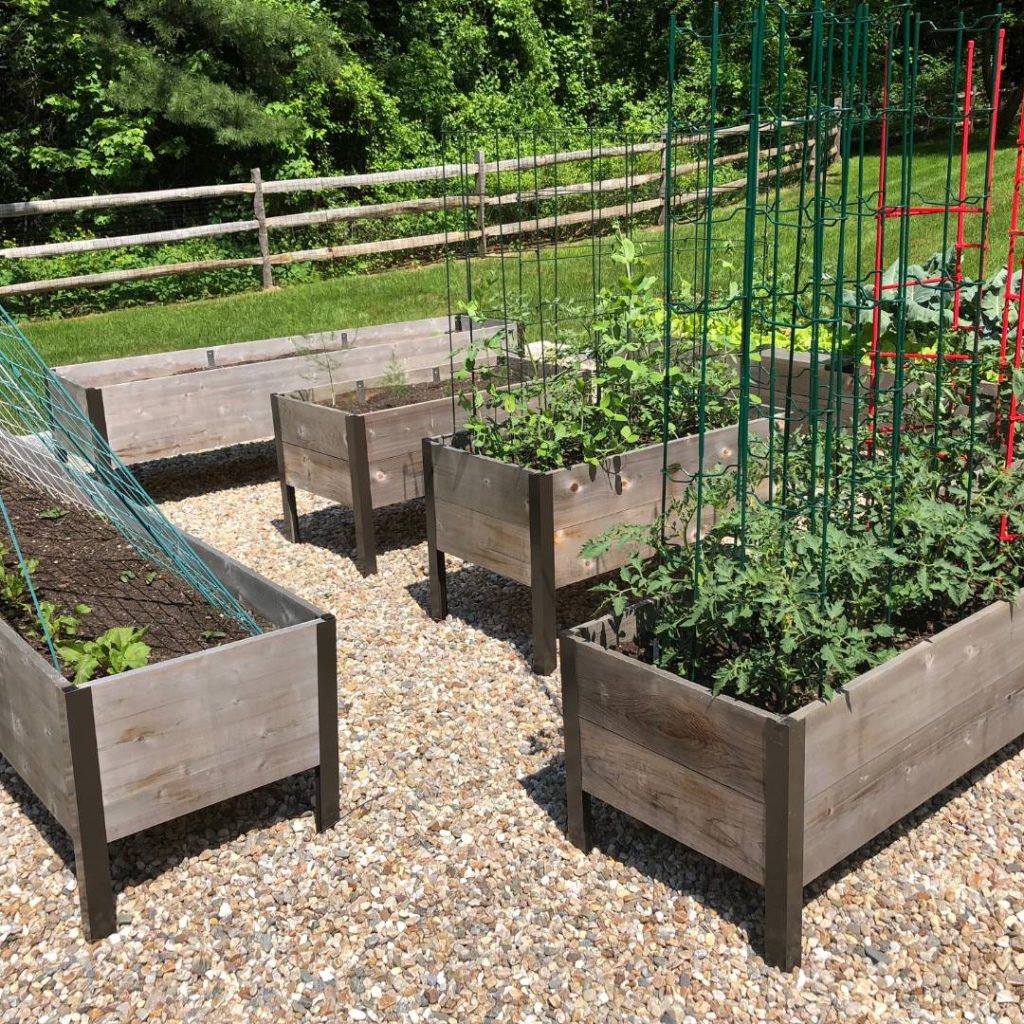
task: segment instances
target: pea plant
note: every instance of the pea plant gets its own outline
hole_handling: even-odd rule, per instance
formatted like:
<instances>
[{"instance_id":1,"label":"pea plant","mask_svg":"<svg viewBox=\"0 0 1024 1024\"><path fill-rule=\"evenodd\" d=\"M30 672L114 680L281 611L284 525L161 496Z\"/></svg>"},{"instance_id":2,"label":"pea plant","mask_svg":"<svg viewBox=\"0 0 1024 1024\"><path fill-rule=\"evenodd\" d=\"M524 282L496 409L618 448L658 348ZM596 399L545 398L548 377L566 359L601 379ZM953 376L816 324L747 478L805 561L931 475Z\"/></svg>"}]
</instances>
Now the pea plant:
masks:
<instances>
[{"instance_id":1,"label":"pea plant","mask_svg":"<svg viewBox=\"0 0 1024 1024\"><path fill-rule=\"evenodd\" d=\"M600 291L593 319L576 335L561 339L552 362L526 355L530 365L523 381L509 387L507 374L491 357L501 355L509 345L507 333L499 332L466 348L456 378L472 384L461 391L459 400L471 415L466 426L474 452L536 469L554 469L583 462L594 465L627 449L692 434L699 426L701 409L708 429L736 422L738 378L727 360L700 362L676 356L665 366L663 306L655 290L656 278L639 272L637 247L616 228L612 257L621 272L615 284ZM464 312L482 319L478 305L470 302Z\"/></svg>"},{"instance_id":2,"label":"pea plant","mask_svg":"<svg viewBox=\"0 0 1024 1024\"><path fill-rule=\"evenodd\" d=\"M1020 528L1024 504L1024 471L1003 469L998 452L984 443L968 446L969 424L951 407L945 426L949 441L936 453L928 430L906 430L897 441L874 437L876 464L888 467L889 445L899 445L900 470L894 486L888 473L866 471L862 436L841 434L831 469L834 481L851 480L856 461L858 486L819 511L813 525L807 509L781 508L751 496L738 503L732 474L723 471L705 487L703 507L715 509L714 523L699 540L687 544L699 514L693 489L652 527L618 527L583 550L590 557L619 542L655 550L653 559L635 554L614 579L599 586L614 616L639 606L639 656L711 688L783 714L819 696L830 697L847 681L895 655L903 647L996 600L1013 598L1023 581L1020 545L999 543L997 526L1004 513ZM807 436L792 438L788 472L811 477ZM933 409L928 389L922 386L908 397L908 418L924 422Z\"/></svg>"}]
</instances>

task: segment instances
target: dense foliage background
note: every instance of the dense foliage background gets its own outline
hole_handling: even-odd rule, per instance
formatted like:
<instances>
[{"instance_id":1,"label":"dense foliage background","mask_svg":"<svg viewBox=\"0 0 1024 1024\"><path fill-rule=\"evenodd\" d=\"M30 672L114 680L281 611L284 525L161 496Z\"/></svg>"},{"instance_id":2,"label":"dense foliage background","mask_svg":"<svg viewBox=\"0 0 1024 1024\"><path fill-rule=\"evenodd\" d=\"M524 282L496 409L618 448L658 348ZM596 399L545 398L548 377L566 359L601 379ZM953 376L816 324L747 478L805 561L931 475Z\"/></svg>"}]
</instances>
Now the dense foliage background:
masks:
<instances>
[{"instance_id":1,"label":"dense foliage background","mask_svg":"<svg viewBox=\"0 0 1024 1024\"><path fill-rule=\"evenodd\" d=\"M420 162L436 151L441 126L595 124L658 131L663 122L666 33L670 9L699 26L711 7L701 0L429 0L3 0L0 4L0 201L235 180L259 164L267 177L382 169ZM680 104L698 117L706 99L707 63L691 57L681 70ZM748 75L742 38L728 44L722 82L735 81L737 93ZM947 25L961 8L968 21L982 13L976 4L928 1L917 7ZM1024 39L1012 39L1007 70L1008 84L1024 84ZM722 24L734 27L750 14L747 0L722 0Z\"/></svg>"}]
</instances>

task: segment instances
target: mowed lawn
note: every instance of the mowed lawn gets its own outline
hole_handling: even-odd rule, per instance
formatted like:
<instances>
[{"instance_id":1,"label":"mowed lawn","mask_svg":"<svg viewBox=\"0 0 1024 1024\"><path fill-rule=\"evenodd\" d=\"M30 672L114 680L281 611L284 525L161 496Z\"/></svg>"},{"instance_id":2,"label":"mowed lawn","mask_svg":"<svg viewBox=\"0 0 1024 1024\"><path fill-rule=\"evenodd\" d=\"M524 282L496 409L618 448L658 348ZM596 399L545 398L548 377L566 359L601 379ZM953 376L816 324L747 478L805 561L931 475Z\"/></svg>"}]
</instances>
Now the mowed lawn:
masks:
<instances>
[{"instance_id":1,"label":"mowed lawn","mask_svg":"<svg viewBox=\"0 0 1024 1024\"><path fill-rule=\"evenodd\" d=\"M23 330L52 365L433 317L459 308L466 293L466 266L460 259L446 268L443 263L294 285L267 294L256 291L218 299L138 308L79 318L23 323ZM535 338L551 333L553 318L592 308L596 292L619 271L610 258L610 238L535 247L528 238L524 253L471 260L470 270L477 299L486 311L497 311L516 294L527 298L517 318L533 320L528 333ZM801 212L799 188L783 188L776 215L758 214L754 235L755 272L758 280L792 281L798 268L803 283L815 272L809 201ZM863 196L862 204L847 200L844 240L844 279L864 278L873 270L878 159L871 158L850 167L847 196ZM722 204L715 206L709 275L714 290L727 295L730 283L741 280L746 222L742 206ZM993 198L989 228L988 275L1005 263L1016 149L1007 145L998 150L993 170ZM948 181L954 193L958 185L958 158L949 166L945 145L928 145L914 155L910 203L923 206L943 203ZM674 280L700 293L704 277L705 229L683 219L674 228ZM956 216L926 216L912 219L908 242L910 262L921 262L956 240ZM822 277L834 274L838 261L841 181L838 166L831 171L820 244ZM636 234L642 254L642 269L662 279L664 233L647 227ZM886 226L885 264L898 258L899 221L891 219ZM900 161L898 153L889 162L888 202L900 200ZM973 154L968 194L982 190L984 154ZM967 239L978 238L980 218L966 216ZM976 273L978 253L971 252L965 270L968 278ZM771 184L761 197L775 198Z\"/></svg>"}]
</instances>

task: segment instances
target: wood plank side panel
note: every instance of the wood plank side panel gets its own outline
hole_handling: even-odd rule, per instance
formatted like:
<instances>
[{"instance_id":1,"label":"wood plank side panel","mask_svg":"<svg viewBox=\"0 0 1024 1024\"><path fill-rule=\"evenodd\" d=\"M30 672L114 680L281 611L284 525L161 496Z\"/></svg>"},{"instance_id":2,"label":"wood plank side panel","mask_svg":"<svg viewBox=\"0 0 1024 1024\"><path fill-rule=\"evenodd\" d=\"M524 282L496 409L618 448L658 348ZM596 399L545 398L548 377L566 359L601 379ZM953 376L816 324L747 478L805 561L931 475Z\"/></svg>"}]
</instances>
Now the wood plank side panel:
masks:
<instances>
[{"instance_id":1,"label":"wood plank side panel","mask_svg":"<svg viewBox=\"0 0 1024 1024\"><path fill-rule=\"evenodd\" d=\"M610 571L626 563L635 551L631 546L617 545L598 558L583 558L579 552L585 543L599 537L613 526L624 524L641 526L653 523L661 511L662 469L664 456L662 446L654 445L605 460L600 468L582 465L553 473L555 518L555 562L557 586L562 587ZM708 472L719 466L734 465L737 447L737 426L730 426L708 432L704 438L703 461L700 452L700 438L696 435L671 441L667 450L670 473L668 492L669 501L683 496L700 465ZM767 436L768 420L758 419L749 424L751 435ZM714 520L714 511L708 508L701 519L706 528Z\"/></svg>"},{"instance_id":2,"label":"wood plank side panel","mask_svg":"<svg viewBox=\"0 0 1024 1024\"><path fill-rule=\"evenodd\" d=\"M282 447L285 467L285 481L288 485L352 507L351 469L347 459L324 454L314 450L285 443Z\"/></svg>"},{"instance_id":3,"label":"wood plank side panel","mask_svg":"<svg viewBox=\"0 0 1024 1024\"><path fill-rule=\"evenodd\" d=\"M191 370L205 370L209 365L210 353L217 368L294 355L304 350L339 349L342 345L342 335L350 348L400 341L404 343L411 338L436 336L448 332L448 316L362 327L343 327L336 330L276 338L245 341L72 364L56 368L57 375L85 386L99 386L143 380Z\"/></svg>"},{"instance_id":4,"label":"wood plank side panel","mask_svg":"<svg viewBox=\"0 0 1024 1024\"><path fill-rule=\"evenodd\" d=\"M976 647L976 654L966 662L949 649L932 653L931 668L940 673L947 662L957 684L951 692L933 679L929 682L911 673L910 681L918 684L901 708L891 707L888 716L899 722L898 738L887 746L863 744L862 715L875 724L868 729L882 730L875 708L882 703L883 689L902 690L906 679L897 659L882 668L890 671L872 674L871 693L860 693L860 682L850 689L857 697L848 705L840 695L828 705L814 705L806 716L808 749L814 748L816 761L806 768L806 783L833 776L821 759L828 756L827 738L835 734L834 721L846 717L848 738L841 748L832 750L832 760L846 764L842 751L859 743L862 757L853 768L808 798L806 811L808 835L805 863L805 882L814 879L997 751L1024 733L1024 628L1019 608L1012 616L1008 605L996 605L973 616L978 632L960 629L959 649ZM941 634L930 646L940 646L946 634Z\"/></svg>"},{"instance_id":5,"label":"wood plank side panel","mask_svg":"<svg viewBox=\"0 0 1024 1024\"><path fill-rule=\"evenodd\" d=\"M449 434L463 426L469 415L457 402L453 403L452 398L441 398L393 409L376 411L365 414L368 453L371 461L415 452L422 462L421 442L423 438Z\"/></svg>"},{"instance_id":6,"label":"wood plank side panel","mask_svg":"<svg viewBox=\"0 0 1024 1024\"><path fill-rule=\"evenodd\" d=\"M576 649L580 717L645 747L728 788L741 792L760 802L764 797L764 757L765 729L776 717L725 697L713 698L707 689L678 676L592 644L579 643Z\"/></svg>"},{"instance_id":7,"label":"wood plank side panel","mask_svg":"<svg viewBox=\"0 0 1024 1024\"><path fill-rule=\"evenodd\" d=\"M445 445L436 447L433 464L435 497L440 501L460 505L470 512L476 512L524 529L529 530L528 478L529 470ZM441 546L442 550L458 555L457 550Z\"/></svg>"},{"instance_id":8,"label":"wood plank side panel","mask_svg":"<svg viewBox=\"0 0 1024 1024\"><path fill-rule=\"evenodd\" d=\"M337 458L348 459L347 434L345 424L346 412L333 407L300 400L280 394L278 400L280 412L281 439L286 444L311 450Z\"/></svg>"},{"instance_id":9,"label":"wood plank side panel","mask_svg":"<svg viewBox=\"0 0 1024 1024\"><path fill-rule=\"evenodd\" d=\"M795 713L808 719L806 795L810 800L935 720L945 717L971 693L970 685L1011 676L1024 665L1024 609L1001 602L983 610L856 679L828 703L816 702Z\"/></svg>"},{"instance_id":10,"label":"wood plank side panel","mask_svg":"<svg viewBox=\"0 0 1024 1024\"><path fill-rule=\"evenodd\" d=\"M583 718L580 722L583 786L587 792L758 883L764 882L764 803L722 785L678 763Z\"/></svg>"},{"instance_id":11,"label":"wood plank side panel","mask_svg":"<svg viewBox=\"0 0 1024 1024\"><path fill-rule=\"evenodd\" d=\"M60 679L55 670L36 653L5 621L0 621L0 752L61 825L68 829L72 828L74 791L69 752L66 715Z\"/></svg>"},{"instance_id":12,"label":"wood plank side panel","mask_svg":"<svg viewBox=\"0 0 1024 1024\"><path fill-rule=\"evenodd\" d=\"M522 584L530 584L530 537L529 524L516 523L469 508L434 498L434 512L436 527L436 542L438 550L489 569Z\"/></svg>"},{"instance_id":13,"label":"wood plank side panel","mask_svg":"<svg viewBox=\"0 0 1024 1024\"><path fill-rule=\"evenodd\" d=\"M92 687L108 840L114 840L317 765L319 758L316 622L309 622L93 683Z\"/></svg>"},{"instance_id":14,"label":"wood plank side panel","mask_svg":"<svg viewBox=\"0 0 1024 1024\"><path fill-rule=\"evenodd\" d=\"M373 507L378 508L424 496L424 477L421 451L393 456L385 459L371 460L369 466L371 496Z\"/></svg>"}]
</instances>

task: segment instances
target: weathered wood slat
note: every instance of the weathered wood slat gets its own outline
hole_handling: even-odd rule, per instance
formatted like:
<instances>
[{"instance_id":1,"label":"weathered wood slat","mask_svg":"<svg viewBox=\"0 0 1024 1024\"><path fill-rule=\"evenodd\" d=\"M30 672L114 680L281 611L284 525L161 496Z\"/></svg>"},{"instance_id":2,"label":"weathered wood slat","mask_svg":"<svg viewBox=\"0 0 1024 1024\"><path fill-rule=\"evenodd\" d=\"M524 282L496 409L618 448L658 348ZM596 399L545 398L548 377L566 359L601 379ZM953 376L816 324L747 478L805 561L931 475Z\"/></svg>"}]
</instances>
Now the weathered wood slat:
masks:
<instances>
[{"instance_id":1,"label":"weathered wood slat","mask_svg":"<svg viewBox=\"0 0 1024 1024\"><path fill-rule=\"evenodd\" d=\"M53 816L67 829L73 826L74 791L67 735L67 723L62 692L63 680L6 622L0 619L0 751Z\"/></svg>"},{"instance_id":2,"label":"weathered wood slat","mask_svg":"<svg viewBox=\"0 0 1024 1024\"><path fill-rule=\"evenodd\" d=\"M727 697L713 698L705 687L612 650L608 651L583 642L576 647L579 684L579 716L721 784L761 801L764 795L764 739L766 724L776 717Z\"/></svg>"},{"instance_id":3,"label":"weathered wood slat","mask_svg":"<svg viewBox=\"0 0 1024 1024\"><path fill-rule=\"evenodd\" d=\"M345 459L325 454L309 448L284 443L285 482L290 486L351 506L353 499L352 493L350 463Z\"/></svg>"},{"instance_id":4,"label":"weathered wood slat","mask_svg":"<svg viewBox=\"0 0 1024 1024\"><path fill-rule=\"evenodd\" d=\"M973 768L1024 733L1024 670L1016 666L1011 672L987 684L970 689L960 704L909 735L901 742L860 767L808 802L804 881L810 882Z\"/></svg>"},{"instance_id":5,"label":"weathered wood slat","mask_svg":"<svg viewBox=\"0 0 1024 1024\"><path fill-rule=\"evenodd\" d=\"M108 840L114 840L318 764L319 746L315 623L310 622L106 679L91 683Z\"/></svg>"},{"instance_id":6,"label":"weathered wood slat","mask_svg":"<svg viewBox=\"0 0 1024 1024\"><path fill-rule=\"evenodd\" d=\"M409 374L448 362L451 347L468 343L469 331L450 336L441 331L418 334L407 326L391 335L382 328L344 349L317 350L239 361L235 352L231 362L189 372L154 372L143 363L126 369L138 378L122 383L109 383L102 387L104 426L110 444L124 461L133 462L263 439L274 436L269 394L327 383L338 393L354 390L361 379L376 378L394 369ZM68 376L78 382L115 375L118 369L93 365ZM284 342L275 338L270 351L277 351Z\"/></svg>"},{"instance_id":7,"label":"weathered wood slat","mask_svg":"<svg viewBox=\"0 0 1024 1024\"><path fill-rule=\"evenodd\" d=\"M281 394L278 399L281 419L281 439L285 444L308 449L339 459L348 460L348 443L344 412L332 406L317 404Z\"/></svg>"},{"instance_id":8,"label":"weathered wood slat","mask_svg":"<svg viewBox=\"0 0 1024 1024\"><path fill-rule=\"evenodd\" d=\"M423 438L452 433L465 424L468 414L457 402L447 397L393 409L376 411L366 415L366 430L368 453L371 461L414 453L421 464L421 442Z\"/></svg>"},{"instance_id":9,"label":"weathered wood slat","mask_svg":"<svg viewBox=\"0 0 1024 1024\"><path fill-rule=\"evenodd\" d=\"M369 462L370 487L372 502L374 508L418 498L424 496L424 479L421 453L415 454L408 452Z\"/></svg>"},{"instance_id":10,"label":"weathered wood slat","mask_svg":"<svg viewBox=\"0 0 1024 1024\"><path fill-rule=\"evenodd\" d=\"M446 446L438 446L434 454L434 492L437 499L444 502L455 501L469 512L476 512L520 528L528 534L529 525L528 490L529 471L521 467L476 455ZM439 541L439 550L448 550Z\"/></svg>"},{"instance_id":11,"label":"weathered wood slat","mask_svg":"<svg viewBox=\"0 0 1024 1024\"><path fill-rule=\"evenodd\" d=\"M764 880L764 800L757 800L719 783L620 735L581 718L580 729L584 790L759 884Z\"/></svg>"},{"instance_id":12,"label":"weathered wood slat","mask_svg":"<svg viewBox=\"0 0 1024 1024\"><path fill-rule=\"evenodd\" d=\"M1021 609L1001 602L981 611L857 678L830 702L815 702L794 714L807 719L806 796L810 800L892 748L904 742L908 735L946 715L962 701L968 680L1000 679L1012 674L1024 661L1024 616Z\"/></svg>"},{"instance_id":13,"label":"weathered wood slat","mask_svg":"<svg viewBox=\"0 0 1024 1024\"><path fill-rule=\"evenodd\" d=\"M477 562L518 582L526 584L531 583L530 562L530 532L528 520L515 523L508 521L508 517L499 518L482 511L435 497L434 506L438 550L451 552L468 561Z\"/></svg>"},{"instance_id":14,"label":"weathered wood slat","mask_svg":"<svg viewBox=\"0 0 1024 1024\"><path fill-rule=\"evenodd\" d=\"M604 460L600 469L584 464L554 473L553 494L556 530L565 529L609 514L611 501L622 507L631 501L641 506L652 500L660 502L664 453L661 443L626 452L622 455ZM681 495L701 464L706 471L720 464L726 467L734 465L737 448L737 427L733 425L706 432L704 436L703 461L700 456L701 439L696 435L670 441L668 448L668 462L671 469L670 489L673 496ZM749 428L751 435L767 437L768 420L759 419L751 422Z\"/></svg>"},{"instance_id":15,"label":"weathered wood slat","mask_svg":"<svg viewBox=\"0 0 1024 1024\"><path fill-rule=\"evenodd\" d=\"M413 339L447 334L450 325L447 316L426 319L357 327L344 327L334 330L307 334L237 342L66 365L55 369L61 378L94 387L154 378L189 371L232 366L291 356L304 352L319 353L324 350L335 351L344 347L355 348L378 345L388 342L405 344Z\"/></svg>"}]
</instances>

